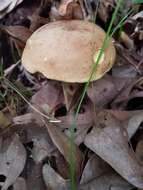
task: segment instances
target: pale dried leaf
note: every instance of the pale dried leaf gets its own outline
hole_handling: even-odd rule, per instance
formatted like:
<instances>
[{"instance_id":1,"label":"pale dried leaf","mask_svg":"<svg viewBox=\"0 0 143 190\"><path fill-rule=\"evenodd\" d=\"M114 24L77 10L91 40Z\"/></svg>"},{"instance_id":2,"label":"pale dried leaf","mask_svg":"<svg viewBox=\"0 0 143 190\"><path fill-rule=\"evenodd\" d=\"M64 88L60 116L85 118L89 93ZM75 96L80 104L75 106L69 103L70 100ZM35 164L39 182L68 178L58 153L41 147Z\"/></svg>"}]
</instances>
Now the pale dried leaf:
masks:
<instances>
[{"instance_id":1,"label":"pale dried leaf","mask_svg":"<svg viewBox=\"0 0 143 190\"><path fill-rule=\"evenodd\" d=\"M93 125L94 117L94 113L92 104L89 100L85 105L82 105L82 109L84 110L83 113L79 113L76 121L76 126L75 139L75 143L78 145L82 143L85 137L86 133L91 126ZM61 121L58 125L58 126L62 128L67 135L70 136L70 127L72 124L74 120L74 118L72 114L68 114L65 116L57 118Z\"/></svg>"},{"instance_id":2,"label":"pale dried leaf","mask_svg":"<svg viewBox=\"0 0 143 190\"><path fill-rule=\"evenodd\" d=\"M136 154L137 158L141 163L143 166L143 140L141 139L138 143L136 149Z\"/></svg>"},{"instance_id":3,"label":"pale dried leaf","mask_svg":"<svg viewBox=\"0 0 143 190\"><path fill-rule=\"evenodd\" d=\"M44 86L42 86L40 90L36 93L34 95L31 100L31 103L37 107L40 108L44 105L47 104L48 107L49 105L49 110L51 113L54 112L56 107L62 104L63 104L64 100L64 99L61 86L60 87L59 83L53 82L48 82L48 84Z\"/></svg>"},{"instance_id":4,"label":"pale dried leaf","mask_svg":"<svg viewBox=\"0 0 143 190\"><path fill-rule=\"evenodd\" d=\"M11 1L12 0L4 0L0 1L0 11L2 11L8 7L10 5Z\"/></svg>"},{"instance_id":5,"label":"pale dried leaf","mask_svg":"<svg viewBox=\"0 0 143 190\"><path fill-rule=\"evenodd\" d=\"M140 113L133 115L129 120L127 126L127 131L130 139L133 135L134 135L137 130L142 122L143 122L143 112L141 109Z\"/></svg>"},{"instance_id":6,"label":"pale dried leaf","mask_svg":"<svg viewBox=\"0 0 143 190\"><path fill-rule=\"evenodd\" d=\"M41 163L35 164L35 163L32 159L28 159L27 161L26 176L27 189L30 190L34 189L35 190L45 190L46 188L43 180L42 171L43 163L39 162Z\"/></svg>"},{"instance_id":7,"label":"pale dried leaf","mask_svg":"<svg viewBox=\"0 0 143 190\"><path fill-rule=\"evenodd\" d=\"M113 172L105 174L104 174L99 177L96 178L98 179L94 179L89 182L89 183L81 185L80 190L132 190L133 188L133 186L128 183L122 178L117 174Z\"/></svg>"},{"instance_id":8,"label":"pale dried leaf","mask_svg":"<svg viewBox=\"0 0 143 190\"><path fill-rule=\"evenodd\" d=\"M45 137L46 136L40 135L39 136L32 138L33 143L32 156L34 160L36 163L41 162L47 157L50 155L50 151L51 152L55 149L52 145L51 147L50 145Z\"/></svg>"},{"instance_id":9,"label":"pale dried leaf","mask_svg":"<svg viewBox=\"0 0 143 190\"><path fill-rule=\"evenodd\" d=\"M7 14L10 12L22 2L24 0L2 0L2 2L0 4L0 19L1 19Z\"/></svg>"},{"instance_id":10,"label":"pale dried leaf","mask_svg":"<svg viewBox=\"0 0 143 190\"><path fill-rule=\"evenodd\" d=\"M13 190L27 190L27 187L25 179L21 177L18 177L13 185Z\"/></svg>"},{"instance_id":11,"label":"pale dried leaf","mask_svg":"<svg viewBox=\"0 0 143 190\"><path fill-rule=\"evenodd\" d=\"M108 170L109 172L109 168L111 171L111 167L108 164L95 154L88 160L88 162L86 164L85 168L84 168L80 182L81 185L82 183L82 185L87 183L94 179L95 178L99 178L97 177L104 175L102 174L107 173Z\"/></svg>"},{"instance_id":12,"label":"pale dried leaf","mask_svg":"<svg viewBox=\"0 0 143 190\"><path fill-rule=\"evenodd\" d=\"M127 131L129 139L131 139L136 132L139 128L141 123L142 123L143 119L143 114L142 110L131 111L127 111L111 110L105 110L107 111L116 117L118 121L119 120L121 123L122 121L122 125Z\"/></svg>"},{"instance_id":13,"label":"pale dried leaf","mask_svg":"<svg viewBox=\"0 0 143 190\"><path fill-rule=\"evenodd\" d=\"M96 106L97 107L101 108L111 102L124 88L129 83L130 79L131 78L126 78L114 77L107 75L104 76L104 77L97 81L91 83L87 91L87 93L89 97Z\"/></svg>"},{"instance_id":14,"label":"pale dried leaf","mask_svg":"<svg viewBox=\"0 0 143 190\"><path fill-rule=\"evenodd\" d=\"M141 165L138 162L136 158L135 154L128 144L128 136L126 130L122 127L120 122L113 117L113 115L112 115L107 112L100 112L97 118L98 122L97 124L96 122L96 127L94 127L90 133L86 136L85 141L85 145L88 147L108 163L123 177L129 182L135 186L141 188L143 188L143 169Z\"/></svg>"},{"instance_id":15,"label":"pale dried leaf","mask_svg":"<svg viewBox=\"0 0 143 190\"><path fill-rule=\"evenodd\" d=\"M71 144L70 138L65 135L57 126L49 123L45 120L45 124L47 128L49 134L53 142L60 152L64 157L67 162L70 163L70 157L69 159ZM74 144L75 146L75 156L76 170L76 174L78 178L80 175L82 164L83 159L83 155L82 153L76 144Z\"/></svg>"},{"instance_id":16,"label":"pale dried leaf","mask_svg":"<svg viewBox=\"0 0 143 190\"><path fill-rule=\"evenodd\" d=\"M86 190L90 189L91 190L105 190L115 189L124 190L129 190L133 188L133 186L131 185L117 174L115 172L110 166L99 157L95 154L88 160L83 172L82 177L80 184L81 184L81 189Z\"/></svg>"},{"instance_id":17,"label":"pale dried leaf","mask_svg":"<svg viewBox=\"0 0 143 190\"><path fill-rule=\"evenodd\" d=\"M1 138L0 151L0 174L5 176L6 178L5 182L3 184L1 189L4 190L6 190L9 186L13 184L22 171L25 165L26 157L26 152L24 147L21 143L17 134L12 137L12 141L9 140L11 139L2 140Z\"/></svg>"},{"instance_id":18,"label":"pale dried leaf","mask_svg":"<svg viewBox=\"0 0 143 190\"><path fill-rule=\"evenodd\" d=\"M69 184L70 184L69 180L67 180L63 179L60 175L53 170L52 167L51 167L47 164L46 163L43 167L42 171L44 180L45 183L48 188L48 189L53 190L69 190Z\"/></svg>"}]
</instances>

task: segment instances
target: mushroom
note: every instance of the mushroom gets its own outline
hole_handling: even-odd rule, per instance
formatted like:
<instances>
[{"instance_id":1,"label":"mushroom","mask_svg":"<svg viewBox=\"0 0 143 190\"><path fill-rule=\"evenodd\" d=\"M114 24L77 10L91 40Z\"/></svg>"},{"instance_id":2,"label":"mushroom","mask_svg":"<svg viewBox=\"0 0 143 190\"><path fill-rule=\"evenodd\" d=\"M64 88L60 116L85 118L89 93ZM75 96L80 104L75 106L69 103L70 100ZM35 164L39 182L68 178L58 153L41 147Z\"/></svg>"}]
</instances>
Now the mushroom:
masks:
<instances>
[{"instance_id":1,"label":"mushroom","mask_svg":"<svg viewBox=\"0 0 143 190\"><path fill-rule=\"evenodd\" d=\"M69 84L74 83L83 83L88 81L93 65L96 61L103 43L106 34L100 27L94 24L87 21L75 20L67 21L58 21L52 22L41 27L36 31L32 35L28 40L24 49L22 57L22 61L23 65L28 71L32 73L39 72L49 79L57 80L62 82L64 91L66 105L68 110L70 104L69 100L71 99L68 89ZM110 40L106 49L105 49L97 66L95 75L94 73L91 80L92 81L96 80L100 78L108 71L109 71L113 64L114 63L116 54L114 46L111 40Z\"/></svg>"}]
</instances>

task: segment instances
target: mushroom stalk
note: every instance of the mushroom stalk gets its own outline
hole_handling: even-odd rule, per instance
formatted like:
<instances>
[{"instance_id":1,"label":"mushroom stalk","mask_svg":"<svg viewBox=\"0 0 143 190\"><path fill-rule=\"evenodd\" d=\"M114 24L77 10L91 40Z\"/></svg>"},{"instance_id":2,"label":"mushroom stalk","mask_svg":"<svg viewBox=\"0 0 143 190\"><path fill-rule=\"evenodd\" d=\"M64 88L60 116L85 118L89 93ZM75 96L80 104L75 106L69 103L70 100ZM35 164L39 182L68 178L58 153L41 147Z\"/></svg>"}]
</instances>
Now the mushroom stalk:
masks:
<instances>
[{"instance_id":1,"label":"mushroom stalk","mask_svg":"<svg viewBox=\"0 0 143 190\"><path fill-rule=\"evenodd\" d=\"M74 105L73 101L74 103L74 98L78 99L77 96L77 92L79 95L80 91L81 85L74 83L68 83L62 82L63 94L64 94L65 102L66 107L67 111L70 111L70 109L72 105L72 102Z\"/></svg>"}]
</instances>

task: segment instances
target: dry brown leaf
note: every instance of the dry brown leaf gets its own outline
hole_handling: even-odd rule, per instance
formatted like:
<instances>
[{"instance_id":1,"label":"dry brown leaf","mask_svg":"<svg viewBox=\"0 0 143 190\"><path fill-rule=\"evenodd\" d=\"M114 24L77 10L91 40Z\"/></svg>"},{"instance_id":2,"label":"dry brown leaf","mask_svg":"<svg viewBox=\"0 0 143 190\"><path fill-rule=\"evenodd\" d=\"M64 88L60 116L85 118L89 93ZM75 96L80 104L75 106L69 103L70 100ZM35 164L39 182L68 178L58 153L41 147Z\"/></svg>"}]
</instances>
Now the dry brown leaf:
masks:
<instances>
[{"instance_id":1,"label":"dry brown leaf","mask_svg":"<svg viewBox=\"0 0 143 190\"><path fill-rule=\"evenodd\" d=\"M83 172L81 181L80 190L111 190L109 189L116 190L130 190L134 187L131 185L115 172L109 165L96 155L93 155L88 161L85 167Z\"/></svg>"},{"instance_id":2,"label":"dry brown leaf","mask_svg":"<svg viewBox=\"0 0 143 190\"><path fill-rule=\"evenodd\" d=\"M138 143L136 149L136 154L137 158L141 163L143 166L143 140L141 139ZM137 189L139 190L143 190L143 188L141 189Z\"/></svg>"},{"instance_id":3,"label":"dry brown leaf","mask_svg":"<svg viewBox=\"0 0 143 190\"><path fill-rule=\"evenodd\" d=\"M137 158L141 163L143 166L143 140L141 139L138 143L136 149L136 154Z\"/></svg>"},{"instance_id":4,"label":"dry brown leaf","mask_svg":"<svg viewBox=\"0 0 143 190\"><path fill-rule=\"evenodd\" d=\"M142 110L130 111L126 111L110 110L105 110L115 116L117 119L118 120L122 122L122 125L127 131L129 139L131 139L136 132L139 128L141 123L142 123L143 119L143 112Z\"/></svg>"},{"instance_id":5,"label":"dry brown leaf","mask_svg":"<svg viewBox=\"0 0 143 190\"><path fill-rule=\"evenodd\" d=\"M13 139L9 139L3 140L1 137L0 142L0 175L2 175L6 178L2 185L2 182L1 185L1 190L7 190L9 186L13 184L17 178L21 173L25 165L26 157L26 152L24 147L21 143L19 139L18 135L15 134L12 138Z\"/></svg>"},{"instance_id":6,"label":"dry brown leaf","mask_svg":"<svg viewBox=\"0 0 143 190\"><path fill-rule=\"evenodd\" d=\"M43 167L42 172L44 180L45 183L48 189L53 190L69 190L70 181L68 180L63 179L59 174L54 171L54 169L47 164L46 163Z\"/></svg>"},{"instance_id":7,"label":"dry brown leaf","mask_svg":"<svg viewBox=\"0 0 143 190\"><path fill-rule=\"evenodd\" d=\"M42 171L43 163L34 164L36 163L30 158L27 160L26 171L26 177L27 189L30 190L32 189L37 190L45 190L46 188L46 187L43 180Z\"/></svg>"},{"instance_id":8,"label":"dry brown leaf","mask_svg":"<svg viewBox=\"0 0 143 190\"><path fill-rule=\"evenodd\" d=\"M41 163L46 157L51 156L52 152L56 150L56 148L53 143L41 119L41 116L39 116L36 114L30 114L30 113L22 116L18 116L14 118L13 119L13 123L16 129L19 133L21 136L21 130L25 135L27 137L21 137L24 143L30 143L30 141L33 145L33 147L31 149L31 155L36 164Z\"/></svg>"},{"instance_id":9,"label":"dry brown leaf","mask_svg":"<svg viewBox=\"0 0 143 190\"><path fill-rule=\"evenodd\" d=\"M101 176L106 173L110 170L111 170L111 168L108 164L95 154L91 156L86 164L84 169L82 175L80 182L81 185L83 185L91 181L91 180L95 180L94 179L99 177L100 176Z\"/></svg>"},{"instance_id":10,"label":"dry brown leaf","mask_svg":"<svg viewBox=\"0 0 143 190\"><path fill-rule=\"evenodd\" d=\"M27 187L25 179L21 177L18 177L13 185L13 190L27 190Z\"/></svg>"},{"instance_id":11,"label":"dry brown leaf","mask_svg":"<svg viewBox=\"0 0 143 190\"><path fill-rule=\"evenodd\" d=\"M55 147L51 145L53 144L49 144L47 138L45 138L45 135L38 134L40 135L36 137L33 137L32 139L33 145L32 152L32 156L33 160L37 163L41 162L50 155L50 154L54 149L55 151Z\"/></svg>"},{"instance_id":12,"label":"dry brown leaf","mask_svg":"<svg viewBox=\"0 0 143 190\"><path fill-rule=\"evenodd\" d=\"M1 29L8 34L13 38L20 41L21 42L25 44L27 40L31 35L32 34L30 30L27 28L23 26L3 26L5 25L1 26Z\"/></svg>"},{"instance_id":13,"label":"dry brown leaf","mask_svg":"<svg viewBox=\"0 0 143 190\"><path fill-rule=\"evenodd\" d=\"M111 76L107 75L97 81L94 82L90 84L89 89L88 87L87 93L89 97L95 105L97 107L101 108L111 102L130 82L132 80L129 78L111 77L113 76Z\"/></svg>"},{"instance_id":14,"label":"dry brown leaf","mask_svg":"<svg viewBox=\"0 0 143 190\"><path fill-rule=\"evenodd\" d=\"M70 163L70 156L69 158L70 153L71 143L70 138L65 135L57 126L47 122L48 121L44 120L45 122L46 127L51 138L53 142L60 152L64 157L67 162ZM76 175L78 180L81 174L82 165L83 159L83 155L81 151L79 150L78 146L74 144L75 148L75 155L76 171Z\"/></svg>"},{"instance_id":15,"label":"dry brown leaf","mask_svg":"<svg viewBox=\"0 0 143 190\"><path fill-rule=\"evenodd\" d=\"M48 82L48 84L41 87L41 89L36 93L34 95L31 100L31 103L35 106L39 108L43 108L41 107L46 104L49 108L49 112L52 114L54 114L55 109L59 106L63 104L64 104L64 99L62 91L62 89L59 83L53 82Z\"/></svg>"},{"instance_id":16,"label":"dry brown leaf","mask_svg":"<svg viewBox=\"0 0 143 190\"><path fill-rule=\"evenodd\" d=\"M94 114L93 107L91 101L87 101L85 105L82 105L83 113L79 113L76 121L76 125L75 138L75 143L78 145L80 145L83 141L89 128L93 125L94 118L95 112ZM62 117L58 117L58 119L62 122L58 123L58 125L61 129L62 128L67 135L70 136L70 126L73 124L74 118L72 114L67 114L67 115Z\"/></svg>"},{"instance_id":17,"label":"dry brown leaf","mask_svg":"<svg viewBox=\"0 0 143 190\"><path fill-rule=\"evenodd\" d=\"M122 127L120 122L112 115L105 111L104 112L100 112L97 117L98 124L96 121L96 125L88 135L86 136L85 141L85 145L88 147L114 168L117 172L129 182L135 186L141 188L143 188L143 169L142 167L137 160L135 154L131 148L129 147L128 142L129 139L126 130Z\"/></svg>"}]
</instances>

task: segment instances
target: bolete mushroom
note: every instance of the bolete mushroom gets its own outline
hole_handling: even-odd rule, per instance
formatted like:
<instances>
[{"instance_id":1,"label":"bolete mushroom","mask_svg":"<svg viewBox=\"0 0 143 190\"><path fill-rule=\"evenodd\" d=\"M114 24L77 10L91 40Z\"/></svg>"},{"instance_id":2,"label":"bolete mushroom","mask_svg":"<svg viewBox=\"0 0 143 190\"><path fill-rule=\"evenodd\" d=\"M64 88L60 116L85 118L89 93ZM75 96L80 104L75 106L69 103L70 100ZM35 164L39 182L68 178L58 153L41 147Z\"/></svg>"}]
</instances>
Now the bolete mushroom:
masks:
<instances>
[{"instance_id":1,"label":"bolete mushroom","mask_svg":"<svg viewBox=\"0 0 143 190\"><path fill-rule=\"evenodd\" d=\"M106 34L100 27L94 24L87 21L75 20L69 21L58 21L47 24L41 27L36 31L32 35L28 40L22 56L22 62L24 66L28 71L32 73L39 72L49 79L61 81L65 84L74 83L83 83L88 81L93 65L96 61L98 55L103 43ZM116 54L114 46L111 40L110 40L107 47L102 55L98 65L96 71L91 80L92 81L96 80L102 77L106 72L110 70L115 60L115 56Z\"/></svg>"}]
</instances>

